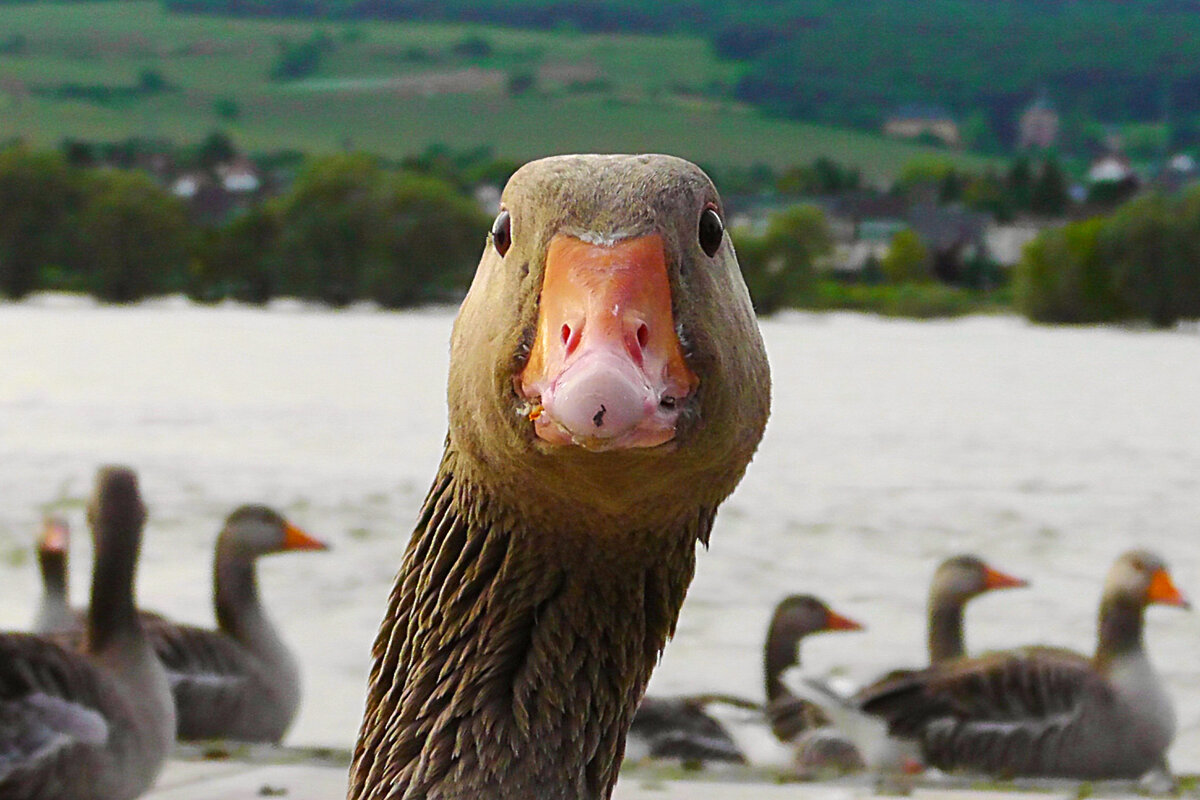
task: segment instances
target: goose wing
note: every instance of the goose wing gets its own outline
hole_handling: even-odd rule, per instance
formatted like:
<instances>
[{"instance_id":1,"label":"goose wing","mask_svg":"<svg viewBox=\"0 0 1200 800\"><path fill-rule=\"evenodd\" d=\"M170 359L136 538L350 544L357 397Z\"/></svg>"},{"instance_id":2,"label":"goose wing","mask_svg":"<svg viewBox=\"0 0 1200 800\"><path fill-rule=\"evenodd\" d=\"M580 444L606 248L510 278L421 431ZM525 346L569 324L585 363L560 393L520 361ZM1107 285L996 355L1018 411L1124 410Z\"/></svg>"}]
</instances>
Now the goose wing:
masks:
<instances>
[{"instance_id":1,"label":"goose wing","mask_svg":"<svg viewBox=\"0 0 1200 800\"><path fill-rule=\"evenodd\" d=\"M110 736L110 715L118 701L114 685L82 656L46 639L26 634L0 635L0 789L5 797L37 796L38 787L45 785L50 773L70 769L70 761L80 757L82 752L104 746Z\"/></svg>"},{"instance_id":2,"label":"goose wing","mask_svg":"<svg viewBox=\"0 0 1200 800\"><path fill-rule=\"evenodd\" d=\"M945 663L906 675L891 677L861 691L857 699L863 709L886 720L891 735L919 740L927 762L941 769L966 768L997 775L1051 775L1069 772L1059 763L1074 758L1086 730L1088 709L1116 702L1112 687L1087 658L1069 651L1049 648L1030 648Z\"/></svg>"}]
</instances>

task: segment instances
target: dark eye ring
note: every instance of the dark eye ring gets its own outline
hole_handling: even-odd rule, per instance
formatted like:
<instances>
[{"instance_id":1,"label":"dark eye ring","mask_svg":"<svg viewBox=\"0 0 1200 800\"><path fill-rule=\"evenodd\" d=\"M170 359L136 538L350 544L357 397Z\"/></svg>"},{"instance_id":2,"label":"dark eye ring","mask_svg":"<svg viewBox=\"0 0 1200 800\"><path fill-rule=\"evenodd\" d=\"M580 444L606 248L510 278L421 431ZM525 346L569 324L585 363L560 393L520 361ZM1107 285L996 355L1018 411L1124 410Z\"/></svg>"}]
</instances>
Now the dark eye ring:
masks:
<instances>
[{"instance_id":1,"label":"dark eye ring","mask_svg":"<svg viewBox=\"0 0 1200 800\"><path fill-rule=\"evenodd\" d=\"M493 222L490 233L493 246L502 258L509 250L512 241L511 228L511 217L508 210L501 210Z\"/></svg>"},{"instance_id":2,"label":"dark eye ring","mask_svg":"<svg viewBox=\"0 0 1200 800\"><path fill-rule=\"evenodd\" d=\"M722 242L724 233L724 225L714 205L710 203L705 206L700 216L698 227L698 241L702 250L710 257L714 257Z\"/></svg>"}]
</instances>

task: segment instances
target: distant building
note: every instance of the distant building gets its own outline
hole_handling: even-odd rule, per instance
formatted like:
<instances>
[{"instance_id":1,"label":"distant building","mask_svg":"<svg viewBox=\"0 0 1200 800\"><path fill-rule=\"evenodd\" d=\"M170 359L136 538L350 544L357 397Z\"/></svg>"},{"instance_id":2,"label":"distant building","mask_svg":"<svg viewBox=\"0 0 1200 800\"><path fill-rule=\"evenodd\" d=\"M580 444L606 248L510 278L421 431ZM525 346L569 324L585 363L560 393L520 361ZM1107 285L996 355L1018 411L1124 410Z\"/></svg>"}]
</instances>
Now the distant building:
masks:
<instances>
[{"instance_id":1,"label":"distant building","mask_svg":"<svg viewBox=\"0 0 1200 800\"><path fill-rule=\"evenodd\" d=\"M1094 160L1087 171L1087 179L1090 184L1105 183L1119 183L1136 178L1128 158L1121 154L1115 153L1109 153Z\"/></svg>"},{"instance_id":2,"label":"distant building","mask_svg":"<svg viewBox=\"0 0 1200 800\"><path fill-rule=\"evenodd\" d=\"M1041 95L1027 107L1021 116L1018 124L1019 132L1019 148L1024 149L1048 149L1056 143L1060 132L1060 117L1046 95Z\"/></svg>"},{"instance_id":3,"label":"distant building","mask_svg":"<svg viewBox=\"0 0 1200 800\"><path fill-rule=\"evenodd\" d=\"M222 187L230 193L241 194L256 192L261 186L262 182L258 172L254 165L247 160L239 160L217 166L217 174L220 179Z\"/></svg>"},{"instance_id":4,"label":"distant building","mask_svg":"<svg viewBox=\"0 0 1200 800\"><path fill-rule=\"evenodd\" d=\"M928 136L938 140L949 146L958 146L961 142L961 134L957 123L945 109L936 106L908 105L900 108L885 120L883 130L885 135L897 138L912 139Z\"/></svg>"},{"instance_id":5,"label":"distant building","mask_svg":"<svg viewBox=\"0 0 1200 800\"><path fill-rule=\"evenodd\" d=\"M1192 156L1186 153L1180 153L1173 156L1154 178L1154 184L1163 190L1170 193L1179 191L1195 183L1200 180L1200 166Z\"/></svg>"},{"instance_id":6,"label":"distant building","mask_svg":"<svg viewBox=\"0 0 1200 800\"><path fill-rule=\"evenodd\" d=\"M170 186L170 191L176 196L185 199L190 199L195 197L206 180L202 174L194 173L184 173L175 179Z\"/></svg>"}]
</instances>

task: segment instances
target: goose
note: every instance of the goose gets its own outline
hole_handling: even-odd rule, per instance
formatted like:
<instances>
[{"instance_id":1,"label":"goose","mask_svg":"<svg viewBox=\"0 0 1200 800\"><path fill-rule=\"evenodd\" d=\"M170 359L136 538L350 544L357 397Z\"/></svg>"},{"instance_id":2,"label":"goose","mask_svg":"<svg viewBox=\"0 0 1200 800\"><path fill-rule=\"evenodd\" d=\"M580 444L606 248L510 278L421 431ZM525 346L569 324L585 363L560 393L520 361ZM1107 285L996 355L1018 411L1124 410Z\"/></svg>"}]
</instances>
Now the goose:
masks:
<instances>
[{"instance_id":1,"label":"goose","mask_svg":"<svg viewBox=\"0 0 1200 800\"><path fill-rule=\"evenodd\" d=\"M1119 556L1107 575L1100 605L1097 646L1092 658L1060 648L1033 647L938 663L925 670L885 680L862 691L857 699L862 709L885 720L892 735L917 741L927 762L943 770L963 770L1003 777L1052 777L1086 779L1137 778L1153 770L1166 770L1165 755L1177 729L1173 706L1142 645L1145 606L1156 603L1189 608L1188 602L1175 586L1161 557L1146 550L1134 550Z\"/></svg>"},{"instance_id":2,"label":"goose","mask_svg":"<svg viewBox=\"0 0 1200 800\"><path fill-rule=\"evenodd\" d=\"M928 605L928 653L931 665L965 656L963 615L967 604L976 597L988 592L1005 589L1028 587L1028 581L1000 571L986 563L976 555L962 554L944 560L935 571L931 584Z\"/></svg>"},{"instance_id":3,"label":"goose","mask_svg":"<svg viewBox=\"0 0 1200 800\"><path fill-rule=\"evenodd\" d=\"M247 742L280 743L298 710L301 697L299 667L259 601L256 566L257 558L277 552L326 550L328 546L284 519L277 511L262 505L243 505L228 515L216 542L213 572L213 594L217 625L215 630L177 623L155 612L139 611L139 617L154 650L165 667L176 705L179 741L223 739ZM43 612L39 612L36 631L55 634L59 641L78 647L84 642L81 615L66 603L66 527L47 525L39 547L44 589Z\"/></svg>"},{"instance_id":4,"label":"goose","mask_svg":"<svg viewBox=\"0 0 1200 800\"><path fill-rule=\"evenodd\" d=\"M351 768L350 798L456 798L589 800L611 796L627 732L654 665L672 632L694 568L697 545L707 544L718 506L739 482L762 436L769 408L770 378L764 347L723 220L721 201L708 177L690 162L663 155L578 155L547 158L525 165L512 176L451 338L448 390L449 424L442 460L411 537L373 650L364 716Z\"/></svg>"},{"instance_id":5,"label":"goose","mask_svg":"<svg viewBox=\"0 0 1200 800\"><path fill-rule=\"evenodd\" d=\"M83 651L66 648L49 639L29 634L0 634L0 797L22 800L125 800L138 796L152 784L174 742L175 714L166 675L146 638L134 606L133 586L145 512L134 471L121 467L101 468L89 512L96 554Z\"/></svg>"},{"instance_id":6,"label":"goose","mask_svg":"<svg viewBox=\"0 0 1200 800\"><path fill-rule=\"evenodd\" d=\"M678 759L684 766L694 768L710 763L746 764L747 757L725 724L708 709L716 704L761 715L762 706L750 700L722 694L667 696L645 696L635 714L628 733L625 757L630 760L657 759Z\"/></svg>"},{"instance_id":7,"label":"goose","mask_svg":"<svg viewBox=\"0 0 1200 800\"><path fill-rule=\"evenodd\" d=\"M864 629L862 625L833 611L821 600L811 595L792 595L781 601L776 607L769 625L764 647L764 669L767 719L776 738L785 743L792 742L805 730L829 725L829 718L814 704L795 695L785 684L782 677L785 671L799 665L799 646L802 639L811 634L824 631L858 631Z\"/></svg>"},{"instance_id":8,"label":"goose","mask_svg":"<svg viewBox=\"0 0 1200 800\"><path fill-rule=\"evenodd\" d=\"M70 538L69 522L61 516L54 515L45 517L37 544L37 555L43 590L33 624L33 632L42 633L76 629L83 632L87 615L81 610L72 609L69 605L67 563Z\"/></svg>"},{"instance_id":9,"label":"goose","mask_svg":"<svg viewBox=\"0 0 1200 800\"><path fill-rule=\"evenodd\" d=\"M851 772L867 766L882 773L915 774L923 769L919 755L911 745L891 739L878 720L862 713L850 693L841 692L819 678L790 675L791 687L778 677L773 730L782 741L796 741L796 764L801 774L827 774L831 772ZM930 664L965 656L963 620L966 605L975 598L989 591L1028 586L1026 581L996 569L974 554L961 554L943 560L936 569L930 584L927 608L927 641ZM896 669L887 674L892 678L911 673L912 669ZM794 664L780 662L776 674ZM804 730L814 731L811 735L801 735Z\"/></svg>"},{"instance_id":10,"label":"goose","mask_svg":"<svg viewBox=\"0 0 1200 800\"><path fill-rule=\"evenodd\" d=\"M256 559L277 552L327 550L327 545L284 519L277 511L262 505L245 505L234 510L228 517L216 543L214 563L214 602L217 624L216 630L175 623L156 615L148 615L147 630L154 649L166 669L176 703L179 741L222 739L250 742L280 743L299 709L301 694L299 668L294 657L272 623L259 600Z\"/></svg>"}]
</instances>

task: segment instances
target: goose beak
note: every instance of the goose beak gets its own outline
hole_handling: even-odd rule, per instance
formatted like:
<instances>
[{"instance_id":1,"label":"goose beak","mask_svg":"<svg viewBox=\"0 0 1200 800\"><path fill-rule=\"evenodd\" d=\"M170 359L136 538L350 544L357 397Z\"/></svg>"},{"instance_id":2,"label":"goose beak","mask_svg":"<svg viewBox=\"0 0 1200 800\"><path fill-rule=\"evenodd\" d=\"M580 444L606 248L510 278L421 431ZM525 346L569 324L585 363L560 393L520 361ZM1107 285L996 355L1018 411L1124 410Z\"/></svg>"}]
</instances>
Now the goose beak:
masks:
<instances>
[{"instance_id":1,"label":"goose beak","mask_svg":"<svg viewBox=\"0 0 1200 800\"><path fill-rule=\"evenodd\" d=\"M1191 608L1191 604L1174 584L1168 572L1164 569L1158 569L1153 574L1146 594L1147 602L1176 606L1186 610Z\"/></svg>"},{"instance_id":2,"label":"goose beak","mask_svg":"<svg viewBox=\"0 0 1200 800\"><path fill-rule=\"evenodd\" d=\"M699 380L686 364L674 324L671 292L662 237L656 233L608 244L596 244L558 233L548 245L536 334L528 362L515 380L517 393L529 403L535 436L553 445L578 445L590 450L654 447L673 439L681 407L698 387Z\"/></svg>"},{"instance_id":3,"label":"goose beak","mask_svg":"<svg viewBox=\"0 0 1200 800\"><path fill-rule=\"evenodd\" d=\"M69 549L69 530L63 521L56 519L48 519L44 521L38 547L44 552L64 553Z\"/></svg>"},{"instance_id":4,"label":"goose beak","mask_svg":"<svg viewBox=\"0 0 1200 800\"><path fill-rule=\"evenodd\" d=\"M285 535L282 549L287 551L296 550L326 550L330 547L325 543L311 536L290 523L285 523Z\"/></svg>"},{"instance_id":5,"label":"goose beak","mask_svg":"<svg viewBox=\"0 0 1200 800\"><path fill-rule=\"evenodd\" d=\"M833 631L858 631L866 629L863 625L854 620L830 610L827 612L826 629Z\"/></svg>"},{"instance_id":6,"label":"goose beak","mask_svg":"<svg viewBox=\"0 0 1200 800\"><path fill-rule=\"evenodd\" d=\"M989 566L984 566L984 585L986 590L992 590L1010 588L1020 588L1029 586L1028 581L1008 574L995 569Z\"/></svg>"}]
</instances>

